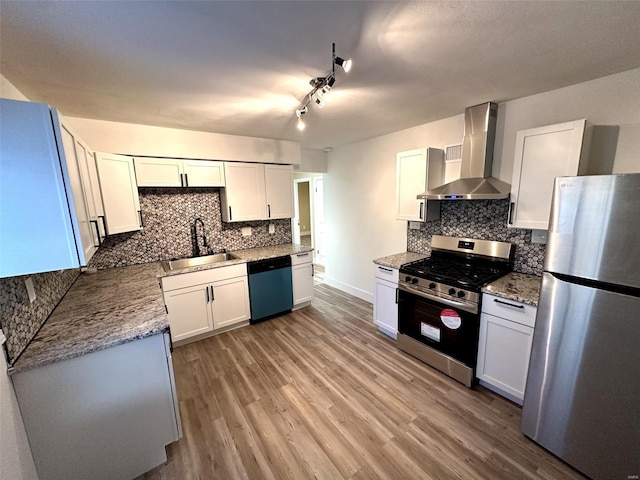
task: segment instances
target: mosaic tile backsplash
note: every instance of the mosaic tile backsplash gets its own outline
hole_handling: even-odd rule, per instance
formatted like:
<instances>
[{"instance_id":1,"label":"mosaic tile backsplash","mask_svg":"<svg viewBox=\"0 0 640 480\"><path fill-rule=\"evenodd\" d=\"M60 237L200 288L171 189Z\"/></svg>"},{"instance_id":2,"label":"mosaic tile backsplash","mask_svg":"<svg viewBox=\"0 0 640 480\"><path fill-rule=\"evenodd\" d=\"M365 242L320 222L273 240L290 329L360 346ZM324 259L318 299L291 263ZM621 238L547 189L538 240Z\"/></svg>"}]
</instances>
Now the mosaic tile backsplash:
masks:
<instances>
[{"instance_id":1,"label":"mosaic tile backsplash","mask_svg":"<svg viewBox=\"0 0 640 480\"><path fill-rule=\"evenodd\" d=\"M0 324L7 337L6 348L9 363L12 364L19 356L77 278L79 274L79 269L71 269L30 275L33 281L35 291L37 296L34 302L30 303L24 281L30 276L20 276L0 279Z\"/></svg>"},{"instance_id":2,"label":"mosaic tile backsplash","mask_svg":"<svg viewBox=\"0 0 640 480\"><path fill-rule=\"evenodd\" d=\"M139 188L139 195L141 208L144 220L144 227L141 231L130 232L109 236L91 260L88 266L100 269L104 269L192 256L194 252L192 236L192 227L195 219L199 217L204 221L208 243L215 252L276 245L286 243L291 243L292 239L290 219L266 221L227 223L222 222L219 190L207 188ZM252 236L243 237L241 231L242 227L252 227ZM268 226L271 222L275 227L275 234L268 234Z\"/></svg>"},{"instance_id":3,"label":"mosaic tile backsplash","mask_svg":"<svg viewBox=\"0 0 640 480\"><path fill-rule=\"evenodd\" d=\"M422 223L419 230L407 229L407 251L426 254L430 254L430 240L432 235L440 235L472 238L510 242L515 245L514 270L522 273L538 275L542 275L545 245L531 243L531 230L507 228L509 200L475 200L473 201L442 201L441 206L441 219L436 221Z\"/></svg>"}]
</instances>

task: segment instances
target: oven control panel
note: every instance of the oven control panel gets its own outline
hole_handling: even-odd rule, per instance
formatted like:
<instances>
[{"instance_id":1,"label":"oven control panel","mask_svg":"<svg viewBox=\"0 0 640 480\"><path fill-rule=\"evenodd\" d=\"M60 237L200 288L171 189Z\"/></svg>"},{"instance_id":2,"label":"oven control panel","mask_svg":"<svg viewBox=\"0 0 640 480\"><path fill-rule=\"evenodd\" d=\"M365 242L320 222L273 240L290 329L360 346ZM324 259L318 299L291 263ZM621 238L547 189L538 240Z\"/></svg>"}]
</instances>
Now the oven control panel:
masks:
<instances>
[{"instance_id":1,"label":"oven control panel","mask_svg":"<svg viewBox=\"0 0 640 480\"><path fill-rule=\"evenodd\" d=\"M404 274L401 274L400 278L400 282L408 286L417 287L421 290L427 291L435 294L439 296L443 296L461 300L467 302L478 303L480 295L478 293L467 290L454 287L431 280Z\"/></svg>"}]
</instances>

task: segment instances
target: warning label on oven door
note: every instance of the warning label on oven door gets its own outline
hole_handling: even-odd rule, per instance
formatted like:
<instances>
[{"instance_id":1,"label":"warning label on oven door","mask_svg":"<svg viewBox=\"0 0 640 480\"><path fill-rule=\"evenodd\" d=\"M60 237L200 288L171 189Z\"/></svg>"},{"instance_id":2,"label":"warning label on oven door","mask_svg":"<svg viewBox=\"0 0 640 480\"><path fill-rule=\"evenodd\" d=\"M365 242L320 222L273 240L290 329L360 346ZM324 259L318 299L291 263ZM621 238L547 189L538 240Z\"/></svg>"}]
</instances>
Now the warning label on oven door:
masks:
<instances>
[{"instance_id":1,"label":"warning label on oven door","mask_svg":"<svg viewBox=\"0 0 640 480\"><path fill-rule=\"evenodd\" d=\"M440 329L439 329L428 324L423 322L421 322L421 335L429 338L436 341L440 342Z\"/></svg>"},{"instance_id":2,"label":"warning label on oven door","mask_svg":"<svg viewBox=\"0 0 640 480\"><path fill-rule=\"evenodd\" d=\"M462 320L459 314L455 311L451 309L443 309L440 314L440 318L444 325L450 329L459 329L462 323Z\"/></svg>"}]
</instances>

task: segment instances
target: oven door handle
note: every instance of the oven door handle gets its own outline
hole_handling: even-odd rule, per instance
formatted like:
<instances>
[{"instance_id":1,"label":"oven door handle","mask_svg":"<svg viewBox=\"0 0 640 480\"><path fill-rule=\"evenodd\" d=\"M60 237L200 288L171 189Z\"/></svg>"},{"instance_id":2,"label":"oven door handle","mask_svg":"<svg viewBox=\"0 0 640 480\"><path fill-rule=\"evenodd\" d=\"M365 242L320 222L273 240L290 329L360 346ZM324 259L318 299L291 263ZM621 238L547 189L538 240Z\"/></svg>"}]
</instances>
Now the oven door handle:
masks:
<instances>
[{"instance_id":1,"label":"oven door handle","mask_svg":"<svg viewBox=\"0 0 640 480\"><path fill-rule=\"evenodd\" d=\"M421 297L450 306L458 308L462 310L470 313L477 314L478 312L477 305L470 304L458 302L445 298L418 290L409 287L401 283L400 283L398 287L401 290L411 294L414 294Z\"/></svg>"}]
</instances>

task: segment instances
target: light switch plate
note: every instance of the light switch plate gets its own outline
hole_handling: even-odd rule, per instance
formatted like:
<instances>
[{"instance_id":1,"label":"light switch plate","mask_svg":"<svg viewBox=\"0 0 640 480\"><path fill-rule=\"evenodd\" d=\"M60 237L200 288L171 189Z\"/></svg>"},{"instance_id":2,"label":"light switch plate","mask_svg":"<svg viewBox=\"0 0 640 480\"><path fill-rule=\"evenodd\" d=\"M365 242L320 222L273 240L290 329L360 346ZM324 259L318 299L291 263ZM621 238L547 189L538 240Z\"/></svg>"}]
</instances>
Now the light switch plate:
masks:
<instances>
[{"instance_id":1,"label":"light switch plate","mask_svg":"<svg viewBox=\"0 0 640 480\"><path fill-rule=\"evenodd\" d=\"M274 234L275 232L275 225L271 223L270 225L269 223L268 230L269 234Z\"/></svg>"},{"instance_id":2,"label":"light switch plate","mask_svg":"<svg viewBox=\"0 0 640 480\"><path fill-rule=\"evenodd\" d=\"M37 296L35 290L32 277L29 277L25 279L25 284L30 303L32 303L36 300Z\"/></svg>"},{"instance_id":3,"label":"light switch plate","mask_svg":"<svg viewBox=\"0 0 640 480\"><path fill-rule=\"evenodd\" d=\"M252 234L251 227L243 227L241 230L242 236L246 237L251 235Z\"/></svg>"},{"instance_id":4,"label":"light switch plate","mask_svg":"<svg viewBox=\"0 0 640 480\"><path fill-rule=\"evenodd\" d=\"M421 225L421 222L417 221L409 221L409 229L414 230L419 230Z\"/></svg>"},{"instance_id":5,"label":"light switch plate","mask_svg":"<svg viewBox=\"0 0 640 480\"><path fill-rule=\"evenodd\" d=\"M547 244L548 232L545 230L532 230L532 237L531 242L534 244Z\"/></svg>"}]
</instances>

